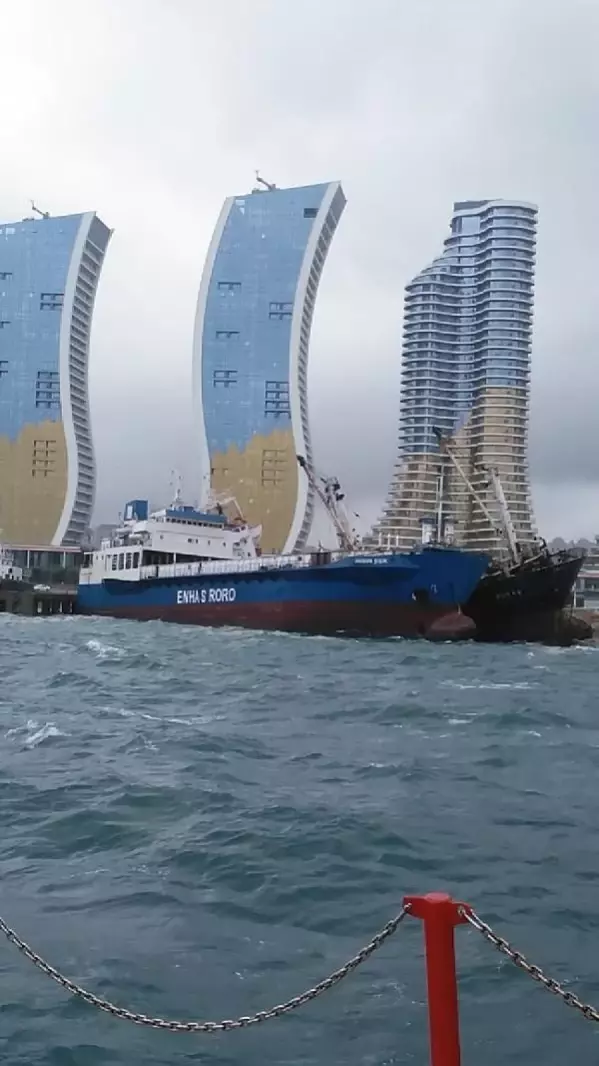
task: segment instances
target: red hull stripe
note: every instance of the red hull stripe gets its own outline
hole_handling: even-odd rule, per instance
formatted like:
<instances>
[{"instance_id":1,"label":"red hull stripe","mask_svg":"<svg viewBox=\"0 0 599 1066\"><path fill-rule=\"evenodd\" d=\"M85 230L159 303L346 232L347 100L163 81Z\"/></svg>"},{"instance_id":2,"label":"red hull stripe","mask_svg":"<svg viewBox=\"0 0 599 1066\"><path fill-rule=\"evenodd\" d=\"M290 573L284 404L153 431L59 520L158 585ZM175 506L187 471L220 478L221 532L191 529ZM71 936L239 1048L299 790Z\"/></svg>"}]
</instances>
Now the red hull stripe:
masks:
<instances>
[{"instance_id":1,"label":"red hull stripe","mask_svg":"<svg viewBox=\"0 0 599 1066\"><path fill-rule=\"evenodd\" d=\"M190 625L211 626L237 626L247 628L316 634L353 633L363 635L398 636L412 636L425 635L432 622L456 611L455 605L381 604L365 604L361 602L301 602L200 605L163 605L126 607L115 604L111 610L97 611L92 613L137 620L160 620Z\"/></svg>"}]
</instances>

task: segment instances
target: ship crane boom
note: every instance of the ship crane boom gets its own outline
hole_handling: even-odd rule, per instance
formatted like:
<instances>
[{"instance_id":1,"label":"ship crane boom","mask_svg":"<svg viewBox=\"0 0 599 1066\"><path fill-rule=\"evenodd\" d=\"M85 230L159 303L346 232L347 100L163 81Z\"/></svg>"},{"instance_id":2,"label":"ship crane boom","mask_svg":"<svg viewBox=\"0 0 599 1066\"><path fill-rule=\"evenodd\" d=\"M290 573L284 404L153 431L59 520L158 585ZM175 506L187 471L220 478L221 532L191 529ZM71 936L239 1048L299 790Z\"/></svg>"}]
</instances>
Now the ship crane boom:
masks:
<instances>
[{"instance_id":1,"label":"ship crane boom","mask_svg":"<svg viewBox=\"0 0 599 1066\"><path fill-rule=\"evenodd\" d=\"M317 474L308 464L303 456L298 455L297 459L300 466L304 471L312 488L322 503L333 524L341 551L353 552L359 549L359 540L352 528L343 503L344 495L341 491L340 483L336 477L328 477Z\"/></svg>"},{"instance_id":2,"label":"ship crane boom","mask_svg":"<svg viewBox=\"0 0 599 1066\"><path fill-rule=\"evenodd\" d=\"M494 518L479 493L478 493L457 459L446 436L439 430L435 428L434 432L438 439L441 452L446 455L471 495L482 511L493 530L500 536L504 537L507 544L512 563L517 564L521 561L521 556L514 527L498 472L495 468L486 470L498 505L501 519L501 526L498 526Z\"/></svg>"}]
</instances>

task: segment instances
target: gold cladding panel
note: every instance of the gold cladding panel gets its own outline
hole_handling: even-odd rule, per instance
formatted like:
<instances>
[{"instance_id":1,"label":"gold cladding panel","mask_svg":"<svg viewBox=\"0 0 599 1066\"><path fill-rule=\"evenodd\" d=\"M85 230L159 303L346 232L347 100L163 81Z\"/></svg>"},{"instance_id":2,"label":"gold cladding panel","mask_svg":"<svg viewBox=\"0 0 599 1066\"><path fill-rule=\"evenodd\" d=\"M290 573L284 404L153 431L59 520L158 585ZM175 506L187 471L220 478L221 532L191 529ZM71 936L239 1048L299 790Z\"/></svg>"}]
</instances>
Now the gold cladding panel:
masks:
<instances>
[{"instance_id":1,"label":"gold cladding panel","mask_svg":"<svg viewBox=\"0 0 599 1066\"><path fill-rule=\"evenodd\" d=\"M49 545L55 533L63 510L67 487L67 449L62 421L48 421L25 425L14 442L6 436L0 436L0 538L8 543L42 545ZM45 441L50 442L46 450Z\"/></svg>"},{"instance_id":2,"label":"gold cladding panel","mask_svg":"<svg viewBox=\"0 0 599 1066\"><path fill-rule=\"evenodd\" d=\"M213 490L217 493L229 493L234 496L246 519L253 525L262 525L261 549L266 553L282 551L292 526L295 511L298 489L298 467L292 430L276 430L268 435L256 435L242 452L233 444L226 452L214 453L211 458L212 476L211 481Z\"/></svg>"}]
</instances>

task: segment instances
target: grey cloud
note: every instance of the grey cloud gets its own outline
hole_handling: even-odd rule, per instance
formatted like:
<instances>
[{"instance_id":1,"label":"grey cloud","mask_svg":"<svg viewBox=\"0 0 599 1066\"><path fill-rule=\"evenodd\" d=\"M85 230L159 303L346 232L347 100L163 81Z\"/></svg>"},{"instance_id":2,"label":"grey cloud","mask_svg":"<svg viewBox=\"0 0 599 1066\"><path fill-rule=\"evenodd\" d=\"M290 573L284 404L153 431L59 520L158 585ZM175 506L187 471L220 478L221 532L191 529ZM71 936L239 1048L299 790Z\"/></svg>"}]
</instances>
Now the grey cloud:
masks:
<instances>
[{"instance_id":1,"label":"grey cloud","mask_svg":"<svg viewBox=\"0 0 599 1066\"><path fill-rule=\"evenodd\" d=\"M66 0L52 10L21 0L3 8L5 38L19 43L3 56L3 72L15 102L3 124L3 176L0 217L17 217L27 211L26 195L35 195L53 212L95 208L115 230L98 297L92 356L93 417L99 458L98 521L110 517L130 494L166 495L173 465L182 469L193 493L195 467L190 394L193 317L203 259L223 196L251 188L255 166L280 185L341 178L349 200L322 279L313 332L310 373L310 404L318 464L342 477L357 510L373 518L384 499L395 453L404 283L440 251L454 199L492 195L534 200L540 208L530 461L540 522L549 535L559 532L568 515L581 535L599 524L599 465L594 452L595 397L599 383L595 261L599 226L598 69L599 7L594 0L554 0L525 4L518 0L436 0L306 1L301 5L272 0L211 5L190 0L103 0L102 5Z\"/></svg>"}]
</instances>

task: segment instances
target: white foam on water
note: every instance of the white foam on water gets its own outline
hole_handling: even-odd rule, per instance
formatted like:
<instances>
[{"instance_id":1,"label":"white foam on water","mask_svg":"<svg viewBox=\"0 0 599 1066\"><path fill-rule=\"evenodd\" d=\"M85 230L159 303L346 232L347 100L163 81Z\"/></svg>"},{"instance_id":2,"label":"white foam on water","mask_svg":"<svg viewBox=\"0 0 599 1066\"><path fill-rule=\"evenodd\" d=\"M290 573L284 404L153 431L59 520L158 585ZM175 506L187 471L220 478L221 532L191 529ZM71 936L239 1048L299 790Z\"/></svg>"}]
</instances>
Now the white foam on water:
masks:
<instances>
[{"instance_id":1,"label":"white foam on water","mask_svg":"<svg viewBox=\"0 0 599 1066\"><path fill-rule=\"evenodd\" d=\"M154 715L148 712L119 707L115 708L111 707L103 707L102 710L108 713L114 713L126 718L140 718L149 721L172 724L182 725L191 727L201 725L205 725L217 721L224 720L226 716L223 714L207 714L195 716L192 718L187 718L172 716L164 716Z\"/></svg>"},{"instance_id":2,"label":"white foam on water","mask_svg":"<svg viewBox=\"0 0 599 1066\"><path fill-rule=\"evenodd\" d=\"M448 687L463 690L527 690L538 686L539 682L530 682L526 681L518 682L481 682L477 681L471 682L457 682L450 679L442 682L440 687Z\"/></svg>"},{"instance_id":3,"label":"white foam on water","mask_svg":"<svg viewBox=\"0 0 599 1066\"><path fill-rule=\"evenodd\" d=\"M26 747L30 749L36 747L48 739L53 737L66 736L67 734L58 729L53 722L48 721L38 729L29 733L24 742ZM27 724L29 728L30 723Z\"/></svg>"},{"instance_id":4,"label":"white foam on water","mask_svg":"<svg viewBox=\"0 0 599 1066\"><path fill-rule=\"evenodd\" d=\"M544 655L558 655L587 654L596 654L599 650L599 645L595 644L582 644L570 646L572 647L547 646L542 649Z\"/></svg>"},{"instance_id":5,"label":"white foam on water","mask_svg":"<svg viewBox=\"0 0 599 1066\"><path fill-rule=\"evenodd\" d=\"M39 729L39 721L32 719L28 719L26 723L11 728L5 733L5 737L8 738L20 735L27 732L31 733Z\"/></svg>"},{"instance_id":6,"label":"white foam on water","mask_svg":"<svg viewBox=\"0 0 599 1066\"><path fill-rule=\"evenodd\" d=\"M4 735L7 739L17 736L26 731L30 728L37 728L37 723L29 721L26 726L18 726L10 728Z\"/></svg>"},{"instance_id":7,"label":"white foam on water","mask_svg":"<svg viewBox=\"0 0 599 1066\"><path fill-rule=\"evenodd\" d=\"M128 654L125 649L110 645L105 645L97 639L91 639L86 642L85 647L96 656L99 660L112 659L119 660L125 658Z\"/></svg>"},{"instance_id":8,"label":"white foam on water","mask_svg":"<svg viewBox=\"0 0 599 1066\"><path fill-rule=\"evenodd\" d=\"M137 712L139 717L147 720L159 722L166 722L172 724L181 724L189 726L196 724L196 721L182 718L174 717L158 716L143 712ZM210 717L206 720L212 720Z\"/></svg>"},{"instance_id":9,"label":"white foam on water","mask_svg":"<svg viewBox=\"0 0 599 1066\"><path fill-rule=\"evenodd\" d=\"M530 689L534 687L538 687L538 682L534 682L522 681L523 682L487 683L481 683L478 688L485 689L502 689L525 690Z\"/></svg>"}]
</instances>

